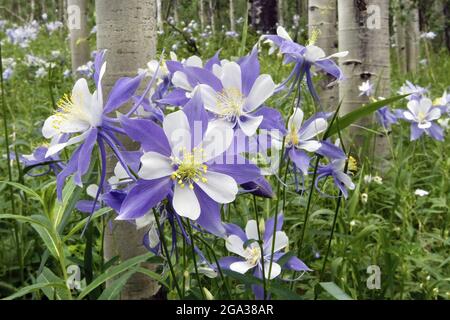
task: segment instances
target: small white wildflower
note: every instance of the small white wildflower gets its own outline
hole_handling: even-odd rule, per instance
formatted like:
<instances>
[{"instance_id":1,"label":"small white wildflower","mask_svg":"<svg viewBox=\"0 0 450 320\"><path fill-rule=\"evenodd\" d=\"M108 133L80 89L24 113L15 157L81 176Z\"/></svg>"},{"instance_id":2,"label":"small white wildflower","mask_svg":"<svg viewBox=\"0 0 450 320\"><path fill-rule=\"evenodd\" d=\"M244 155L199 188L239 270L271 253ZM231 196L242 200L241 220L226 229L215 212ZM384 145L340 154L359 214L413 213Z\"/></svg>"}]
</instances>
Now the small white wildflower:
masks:
<instances>
[{"instance_id":1,"label":"small white wildflower","mask_svg":"<svg viewBox=\"0 0 450 320\"><path fill-rule=\"evenodd\" d=\"M414 193L416 195L421 197L426 196L430 193L429 192L422 189L416 189Z\"/></svg>"},{"instance_id":2,"label":"small white wildflower","mask_svg":"<svg viewBox=\"0 0 450 320\"><path fill-rule=\"evenodd\" d=\"M366 193L362 193L361 196L361 200L363 204L364 202L364 204L368 202L368 194Z\"/></svg>"}]
</instances>

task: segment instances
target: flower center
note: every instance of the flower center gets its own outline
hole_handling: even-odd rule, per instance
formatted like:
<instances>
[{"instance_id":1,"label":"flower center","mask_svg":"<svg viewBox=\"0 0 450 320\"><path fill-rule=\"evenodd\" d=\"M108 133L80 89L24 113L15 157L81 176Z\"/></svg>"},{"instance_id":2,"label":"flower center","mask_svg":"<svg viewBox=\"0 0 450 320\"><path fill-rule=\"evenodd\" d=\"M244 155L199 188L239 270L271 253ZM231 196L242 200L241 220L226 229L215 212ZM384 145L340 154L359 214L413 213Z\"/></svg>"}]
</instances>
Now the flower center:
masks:
<instances>
[{"instance_id":1,"label":"flower center","mask_svg":"<svg viewBox=\"0 0 450 320\"><path fill-rule=\"evenodd\" d=\"M299 137L295 128L294 128L292 129L291 129L287 136L287 141L288 145L290 143L295 146L296 145L298 145L300 141L299 142Z\"/></svg>"},{"instance_id":2,"label":"flower center","mask_svg":"<svg viewBox=\"0 0 450 320\"><path fill-rule=\"evenodd\" d=\"M193 183L201 181L206 184L207 180L203 175L207 173L208 166L202 163L203 153L203 149L199 148L193 148L192 152L183 149L181 159L176 157L171 156L172 165L176 165L177 169L171 176L172 180L177 180L182 189L187 183L192 191L194 187Z\"/></svg>"},{"instance_id":3,"label":"flower center","mask_svg":"<svg viewBox=\"0 0 450 320\"><path fill-rule=\"evenodd\" d=\"M217 104L221 114L225 117L229 118L233 118L241 115L243 110L242 109L244 103L244 99L243 95L239 89L235 88L226 88L221 92L217 94Z\"/></svg>"},{"instance_id":4,"label":"flower center","mask_svg":"<svg viewBox=\"0 0 450 320\"><path fill-rule=\"evenodd\" d=\"M256 246L252 247L247 247L245 251L246 253L246 261L251 264L254 265L261 259L261 250L259 246Z\"/></svg>"},{"instance_id":5,"label":"flower center","mask_svg":"<svg viewBox=\"0 0 450 320\"><path fill-rule=\"evenodd\" d=\"M419 122L422 123L426 121L426 113L425 113L421 111L419 111L417 117Z\"/></svg>"}]
</instances>

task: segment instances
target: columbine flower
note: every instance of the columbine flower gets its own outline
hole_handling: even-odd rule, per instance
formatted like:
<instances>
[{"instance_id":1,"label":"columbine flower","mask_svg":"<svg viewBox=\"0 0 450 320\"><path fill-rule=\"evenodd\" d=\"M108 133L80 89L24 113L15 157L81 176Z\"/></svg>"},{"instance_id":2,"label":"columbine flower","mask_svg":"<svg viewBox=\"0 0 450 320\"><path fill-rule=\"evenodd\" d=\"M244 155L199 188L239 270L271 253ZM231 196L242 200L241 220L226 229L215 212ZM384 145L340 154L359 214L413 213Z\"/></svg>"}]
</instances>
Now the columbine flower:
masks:
<instances>
[{"instance_id":1,"label":"columbine flower","mask_svg":"<svg viewBox=\"0 0 450 320\"><path fill-rule=\"evenodd\" d=\"M362 84L358 86L358 88L360 92L359 96L360 96L364 95L368 97L372 95L373 93L373 84L370 83L370 80L368 80L362 83Z\"/></svg>"},{"instance_id":2,"label":"columbine flower","mask_svg":"<svg viewBox=\"0 0 450 320\"><path fill-rule=\"evenodd\" d=\"M391 110L388 106L384 106L376 111L376 113L377 119L380 125L386 130L390 130L392 125L398 123L398 121L397 117ZM380 97L379 99L385 99Z\"/></svg>"},{"instance_id":3,"label":"columbine flower","mask_svg":"<svg viewBox=\"0 0 450 320\"><path fill-rule=\"evenodd\" d=\"M168 196L176 213L180 216L195 220L203 227L213 233L221 233L220 213L218 209L217 203L229 203L235 199L238 189L237 184L253 181L260 176L259 168L250 164L218 164L216 158L222 155L229 147L233 139L233 132L231 128L218 123L214 125L208 124L208 117L201 103L200 97L197 93L190 102L181 110L171 113L164 118L162 128L151 121L142 119L136 120L122 118L122 126L131 138L141 143L144 153L141 159L142 165L138 173L140 179L129 192L121 208L118 218L123 220L136 219L155 206Z\"/></svg>"},{"instance_id":4,"label":"columbine flower","mask_svg":"<svg viewBox=\"0 0 450 320\"><path fill-rule=\"evenodd\" d=\"M350 177L346 172L344 172L346 160L344 159L333 159L329 164L325 165L320 165L317 172L316 187L319 192L318 186L318 182L323 179L328 177L332 177L335 185L339 188L345 198L349 197L347 189L354 190L355 186Z\"/></svg>"},{"instance_id":5,"label":"columbine flower","mask_svg":"<svg viewBox=\"0 0 450 320\"><path fill-rule=\"evenodd\" d=\"M43 136L52 140L45 157L52 156L68 146L81 143L73 153L65 168L57 177L58 199L62 198L62 187L66 178L75 172L74 181L77 185L82 186L82 176L88 171L91 155L95 144L98 143L102 162L102 176L99 187L101 191L105 179L106 161L105 143L110 146L119 161L124 162L123 157L116 145L117 141L115 133L124 133L121 129L116 127L115 122L106 115L129 101L141 82L141 77L119 79L112 89L105 104L103 102L102 85L101 81L106 68L106 62L103 64L103 51L96 56L94 79L96 84L96 90L91 94L86 80L82 78L76 82L70 96L66 94L58 103L58 110L46 120L42 129Z\"/></svg>"},{"instance_id":6,"label":"columbine flower","mask_svg":"<svg viewBox=\"0 0 450 320\"><path fill-rule=\"evenodd\" d=\"M63 27L65 25L61 22L59 21L56 21L52 22L48 22L46 25L47 30L50 34L59 29Z\"/></svg>"},{"instance_id":7,"label":"columbine flower","mask_svg":"<svg viewBox=\"0 0 450 320\"><path fill-rule=\"evenodd\" d=\"M343 75L340 69L331 58L345 57L348 53L347 51L343 52L340 52L327 56L322 49L312 44L317 36L318 35L313 36L309 45L305 46L300 45L294 42L284 28L280 26L277 29L277 35L262 36L265 39L271 40L274 44L280 48L280 52L285 55L284 62L289 63L294 62L295 66L288 78L283 83L283 85L293 78L294 80L292 87L306 76L307 85L311 93L318 102L319 99L312 82L311 68L314 66L316 69L321 70L335 78L337 80L343 80Z\"/></svg>"},{"instance_id":8,"label":"columbine flower","mask_svg":"<svg viewBox=\"0 0 450 320\"><path fill-rule=\"evenodd\" d=\"M312 152L316 152L322 155L334 158L345 158L345 156L339 148L328 142L321 142L317 140L317 136L329 127L326 119L327 115L322 113L317 114L306 121L302 124L304 116L303 111L299 108L295 108L293 114L288 121L288 131L285 140L287 153L297 168L299 168L304 175L307 175L310 161L310 158L305 151Z\"/></svg>"},{"instance_id":9,"label":"columbine flower","mask_svg":"<svg viewBox=\"0 0 450 320\"><path fill-rule=\"evenodd\" d=\"M31 154L25 154L19 156L19 160L24 166L26 168L30 169L44 166L48 166L48 170L42 173L35 174L28 170L27 174L31 176L38 176L43 175L49 172L50 170L57 174L65 167L60 163L59 155L54 155L46 158L47 147L41 146L34 150ZM14 153L12 158L16 158Z\"/></svg>"},{"instance_id":10,"label":"columbine flower","mask_svg":"<svg viewBox=\"0 0 450 320\"><path fill-rule=\"evenodd\" d=\"M440 119L441 113L440 109L436 107L432 107L432 101L427 98L422 98L419 100L410 100L407 105L408 110L403 110L403 116L407 121L411 122L411 141L415 140L421 137L422 134L425 133L435 139L441 141L443 140L443 129L433 121Z\"/></svg>"},{"instance_id":11,"label":"columbine flower","mask_svg":"<svg viewBox=\"0 0 450 320\"><path fill-rule=\"evenodd\" d=\"M279 112L273 109L261 106L274 93L275 85L269 74L259 74L260 67L257 56L256 46L251 53L237 62L219 61L217 55L208 61L204 69L189 67L174 72L172 80L175 87L182 89L187 97L191 96L193 91L199 91L206 109L219 121L226 122L234 128L241 129L246 136L253 136L259 127L269 129L273 127L272 119L278 119Z\"/></svg>"},{"instance_id":12,"label":"columbine flower","mask_svg":"<svg viewBox=\"0 0 450 320\"><path fill-rule=\"evenodd\" d=\"M416 195L420 197L426 196L429 195L429 192L422 189L416 189L414 193Z\"/></svg>"},{"instance_id":13,"label":"columbine flower","mask_svg":"<svg viewBox=\"0 0 450 320\"><path fill-rule=\"evenodd\" d=\"M259 241L257 224L256 220L249 220L246 225L245 232L237 225L229 224L226 227L228 235L226 239L226 249L240 257L231 256L220 259L219 264L223 269L228 269L243 274L252 269L255 277L262 278L264 269L264 277L267 279L273 279L279 276L282 268L298 271L311 271L301 260L294 256L290 258L282 265L276 263L286 254L282 251L289 245L289 240L285 232L281 231L283 220L283 215L279 215L276 230L274 230L274 218L269 219L263 226L263 230L261 230L262 250ZM253 288L258 300L262 298L262 289L259 285ZM275 243L273 253L272 250L272 244L275 236Z\"/></svg>"},{"instance_id":14,"label":"columbine flower","mask_svg":"<svg viewBox=\"0 0 450 320\"><path fill-rule=\"evenodd\" d=\"M410 94L405 98L408 100L419 100L426 95L428 91L427 89L414 84L407 80L406 80L405 84L401 87L400 88L397 93L400 95Z\"/></svg>"}]
</instances>

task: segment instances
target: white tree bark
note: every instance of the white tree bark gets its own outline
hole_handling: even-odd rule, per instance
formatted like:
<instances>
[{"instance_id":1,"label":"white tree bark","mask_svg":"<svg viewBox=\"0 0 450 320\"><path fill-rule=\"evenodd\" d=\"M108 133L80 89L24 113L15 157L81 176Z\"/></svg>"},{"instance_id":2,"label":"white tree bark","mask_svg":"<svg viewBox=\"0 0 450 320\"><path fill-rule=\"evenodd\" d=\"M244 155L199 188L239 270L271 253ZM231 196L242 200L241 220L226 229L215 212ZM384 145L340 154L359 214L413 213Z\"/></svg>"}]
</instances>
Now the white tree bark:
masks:
<instances>
[{"instance_id":1,"label":"white tree bark","mask_svg":"<svg viewBox=\"0 0 450 320\"><path fill-rule=\"evenodd\" d=\"M204 4L203 0L199 0L199 14L201 30L204 30L205 24L204 6Z\"/></svg>"},{"instance_id":2,"label":"white tree bark","mask_svg":"<svg viewBox=\"0 0 450 320\"><path fill-rule=\"evenodd\" d=\"M107 67L103 82L105 97L114 83L119 78L125 76L136 76L138 68L143 68L150 59L155 56L156 44L156 8L154 0L96 0L97 28L97 49L107 49L106 57ZM104 257L106 262L115 256L119 256L121 261L143 254L147 251L142 244L145 228L137 232L135 226L125 221L114 221L112 223L112 230L107 225L105 229L104 250ZM159 287L156 283L140 273L136 273L128 281L121 293L121 299L149 299L155 294ZM110 159L108 169L111 173L115 160ZM127 147L132 147L131 141L124 141ZM144 266L151 268L150 264Z\"/></svg>"},{"instance_id":3,"label":"white tree bark","mask_svg":"<svg viewBox=\"0 0 450 320\"><path fill-rule=\"evenodd\" d=\"M179 21L178 8L178 1L176 0L172 0L173 17L174 19L175 24L178 25Z\"/></svg>"},{"instance_id":4,"label":"white tree bark","mask_svg":"<svg viewBox=\"0 0 450 320\"><path fill-rule=\"evenodd\" d=\"M408 0L405 2L408 12L408 17L406 20L406 44L407 66L408 72L415 73L417 72L418 63L420 54L420 48L419 44L420 40L419 19L419 12L417 7L412 1Z\"/></svg>"},{"instance_id":5,"label":"white tree bark","mask_svg":"<svg viewBox=\"0 0 450 320\"><path fill-rule=\"evenodd\" d=\"M337 52L337 35L336 4L336 0L309 0L308 20L309 32L309 39L314 35L312 34L318 32L318 36L315 45L323 49L327 55ZM318 92L321 103L325 110L334 110L338 104L339 92L337 85L329 86L328 85L333 82L333 78L323 73L321 81L319 81Z\"/></svg>"},{"instance_id":6,"label":"white tree bark","mask_svg":"<svg viewBox=\"0 0 450 320\"><path fill-rule=\"evenodd\" d=\"M156 0L157 14L157 24L158 30L162 30L163 28L162 8L161 6L162 6L161 0Z\"/></svg>"},{"instance_id":7,"label":"white tree bark","mask_svg":"<svg viewBox=\"0 0 450 320\"><path fill-rule=\"evenodd\" d=\"M369 0L361 2L356 7L357 1L338 0L338 22L339 28L338 35L339 51L349 51L348 56L340 59L340 65L347 80L341 82L339 86L339 96L342 101L341 114L345 114L359 108L369 100L366 96L359 96L358 85L369 79L372 84L377 85L377 96L387 97L390 93L390 70L389 19L389 0ZM363 143L369 140L364 137L365 131L356 127L350 127L350 136L353 150L359 150ZM386 139L381 136L376 138L375 156L380 160L386 157ZM359 125L367 125L373 117L361 121Z\"/></svg>"},{"instance_id":8,"label":"white tree bark","mask_svg":"<svg viewBox=\"0 0 450 320\"><path fill-rule=\"evenodd\" d=\"M282 26L285 26L284 21L284 13L283 15L284 9L284 5L283 0L279 0L277 1L278 9L278 24Z\"/></svg>"},{"instance_id":9,"label":"white tree bark","mask_svg":"<svg viewBox=\"0 0 450 320\"><path fill-rule=\"evenodd\" d=\"M72 73L74 77L77 77L77 68L87 63L90 59L90 52L89 43L87 39L89 32L87 24L87 15L86 0L68 0L67 4L68 20L68 25L70 36L70 42L72 66Z\"/></svg>"},{"instance_id":10,"label":"white tree bark","mask_svg":"<svg viewBox=\"0 0 450 320\"><path fill-rule=\"evenodd\" d=\"M213 33L215 32L215 22L214 7L213 2L212 0L208 0L209 9L210 21L210 26Z\"/></svg>"},{"instance_id":11,"label":"white tree bark","mask_svg":"<svg viewBox=\"0 0 450 320\"><path fill-rule=\"evenodd\" d=\"M396 47L397 60L399 71L404 75L407 71L407 57L406 52L405 25L400 15L397 11L394 16L393 24L394 36Z\"/></svg>"},{"instance_id":12,"label":"white tree bark","mask_svg":"<svg viewBox=\"0 0 450 320\"><path fill-rule=\"evenodd\" d=\"M230 29L231 31L235 31L236 30L235 25L234 8L234 2L233 0L229 0L229 11L230 25Z\"/></svg>"}]
</instances>

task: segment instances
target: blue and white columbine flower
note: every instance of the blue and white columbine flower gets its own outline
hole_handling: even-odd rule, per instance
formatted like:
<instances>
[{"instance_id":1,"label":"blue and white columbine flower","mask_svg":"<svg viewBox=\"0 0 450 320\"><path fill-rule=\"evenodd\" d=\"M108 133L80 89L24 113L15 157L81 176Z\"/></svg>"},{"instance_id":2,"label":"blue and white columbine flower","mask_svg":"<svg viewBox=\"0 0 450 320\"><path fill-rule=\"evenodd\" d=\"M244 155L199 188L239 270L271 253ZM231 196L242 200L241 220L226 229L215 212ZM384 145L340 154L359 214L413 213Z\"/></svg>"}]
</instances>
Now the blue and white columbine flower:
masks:
<instances>
[{"instance_id":1,"label":"blue and white columbine flower","mask_svg":"<svg viewBox=\"0 0 450 320\"><path fill-rule=\"evenodd\" d=\"M362 84L358 86L358 89L360 92L359 96L366 95L364 96L370 97L373 93L373 84L370 83L370 80L368 80L362 83Z\"/></svg>"},{"instance_id":2,"label":"blue and white columbine flower","mask_svg":"<svg viewBox=\"0 0 450 320\"><path fill-rule=\"evenodd\" d=\"M224 269L228 269L243 274L252 269L255 277L262 279L264 268L264 277L267 279L273 279L279 276L283 268L286 269L304 272L310 270L301 260L294 256L290 257L282 266L278 262L285 254L284 249L289 245L289 240L285 232L281 231L283 223L283 214L278 215L277 228L274 230L274 218L269 219L262 227L261 234L258 236L257 220L248 220L244 232L239 226L232 224L227 224L225 227L227 231L226 243L226 247L228 251L237 255L239 257L233 256L225 257L219 260L219 265ZM257 299L263 299L262 286L254 286L253 289ZM258 242L261 236L262 243L262 250ZM272 246L274 240L274 249L272 253Z\"/></svg>"},{"instance_id":3,"label":"blue and white columbine flower","mask_svg":"<svg viewBox=\"0 0 450 320\"><path fill-rule=\"evenodd\" d=\"M180 216L195 220L200 225L209 231L218 234L223 233L217 204L231 203L235 198L238 191L238 184L253 181L260 176L260 170L253 164L230 164L216 161L230 146L233 139L233 131L229 126L218 123L214 124L208 122L208 116L201 103L199 95L195 94L192 100L181 110L171 113L164 118L161 128L152 121L141 119L132 119L122 118L122 124L129 137L141 143L144 153L140 160L142 164L138 173L139 179L129 192L122 205L118 219L126 220L135 219L144 214L168 196L176 213Z\"/></svg>"},{"instance_id":4,"label":"blue and white columbine flower","mask_svg":"<svg viewBox=\"0 0 450 320\"><path fill-rule=\"evenodd\" d=\"M408 110L403 110L403 118L410 122L411 122L411 141L415 140L421 137L423 133L425 133L435 139L442 141L444 137L443 136L443 129L434 121L439 119L441 115L441 110L437 107L433 107L430 99L426 98L422 98L419 100L410 100L407 105Z\"/></svg>"}]
</instances>

